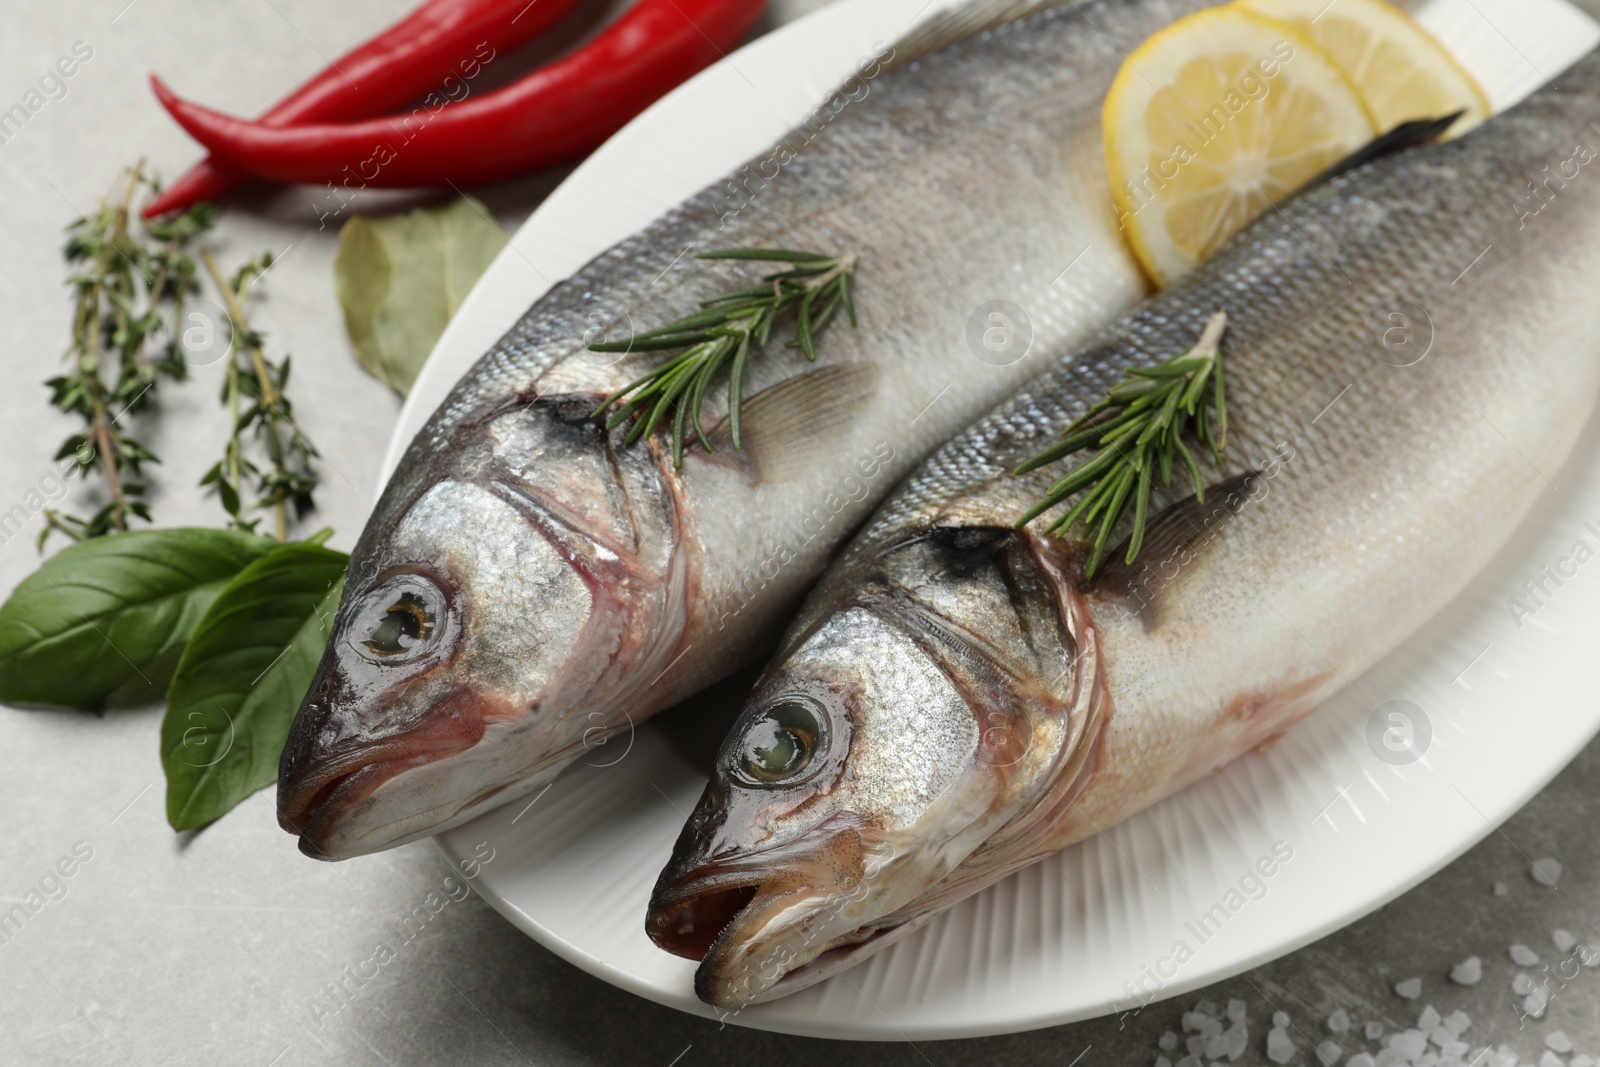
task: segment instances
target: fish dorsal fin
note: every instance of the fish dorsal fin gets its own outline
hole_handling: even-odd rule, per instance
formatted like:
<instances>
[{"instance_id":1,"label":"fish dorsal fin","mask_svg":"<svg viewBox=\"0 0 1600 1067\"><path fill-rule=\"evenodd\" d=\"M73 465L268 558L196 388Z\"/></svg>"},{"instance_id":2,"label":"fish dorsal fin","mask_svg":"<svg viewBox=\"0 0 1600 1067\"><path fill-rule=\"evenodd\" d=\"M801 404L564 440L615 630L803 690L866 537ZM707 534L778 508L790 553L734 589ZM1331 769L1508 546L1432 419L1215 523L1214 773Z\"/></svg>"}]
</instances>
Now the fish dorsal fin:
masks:
<instances>
[{"instance_id":1,"label":"fish dorsal fin","mask_svg":"<svg viewBox=\"0 0 1600 1067\"><path fill-rule=\"evenodd\" d=\"M726 416L707 431L714 450L712 458L743 464L752 479L766 484L797 480L816 468L818 454L831 448L850 431L850 425L878 390L878 366L867 362L846 362L819 366L778 382L744 401L741 419L743 451L735 451Z\"/></svg>"},{"instance_id":2,"label":"fish dorsal fin","mask_svg":"<svg viewBox=\"0 0 1600 1067\"><path fill-rule=\"evenodd\" d=\"M1063 6L1071 0L969 0L955 3L920 22L893 45L892 58L883 64L884 71L907 65L953 42L1046 9Z\"/></svg>"},{"instance_id":3,"label":"fish dorsal fin","mask_svg":"<svg viewBox=\"0 0 1600 1067\"><path fill-rule=\"evenodd\" d=\"M1130 542L1126 539L1105 553L1104 561L1091 582L1094 590L1129 599L1148 626L1158 621L1162 599L1175 589L1198 554L1212 544L1249 497L1261 471L1249 471L1207 488L1204 502L1192 495L1165 508L1148 522L1141 552L1132 563L1124 561Z\"/></svg>"},{"instance_id":4,"label":"fish dorsal fin","mask_svg":"<svg viewBox=\"0 0 1600 1067\"><path fill-rule=\"evenodd\" d=\"M1376 137L1329 167L1303 185L1298 192L1303 192L1367 163L1391 154L1432 143L1444 135L1453 124L1465 113L1464 109L1442 117L1409 120Z\"/></svg>"}]
</instances>

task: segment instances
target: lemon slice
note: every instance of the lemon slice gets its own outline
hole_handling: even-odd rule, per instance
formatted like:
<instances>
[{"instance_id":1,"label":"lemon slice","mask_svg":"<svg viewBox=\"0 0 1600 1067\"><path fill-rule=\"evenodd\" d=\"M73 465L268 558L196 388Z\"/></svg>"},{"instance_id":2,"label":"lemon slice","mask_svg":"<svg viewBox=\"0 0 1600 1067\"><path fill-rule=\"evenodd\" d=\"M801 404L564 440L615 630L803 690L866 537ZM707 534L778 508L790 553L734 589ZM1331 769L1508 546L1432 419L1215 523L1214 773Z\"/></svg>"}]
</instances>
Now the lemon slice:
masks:
<instances>
[{"instance_id":1,"label":"lemon slice","mask_svg":"<svg viewBox=\"0 0 1600 1067\"><path fill-rule=\"evenodd\" d=\"M1113 199L1136 256L1157 285L1167 285L1207 257L1262 211L1373 138L1376 126L1355 87L1314 43L1290 25L1232 4L1195 13L1157 32L1127 58L1114 80L1103 111L1103 131Z\"/></svg>"},{"instance_id":2,"label":"lemon slice","mask_svg":"<svg viewBox=\"0 0 1600 1067\"><path fill-rule=\"evenodd\" d=\"M1240 0L1248 9L1289 23L1314 40L1358 88L1382 132L1411 119L1438 118L1463 109L1466 113L1451 127L1450 134L1455 137L1486 119L1492 111L1485 93L1442 44L1402 10L1383 0Z\"/></svg>"}]
</instances>

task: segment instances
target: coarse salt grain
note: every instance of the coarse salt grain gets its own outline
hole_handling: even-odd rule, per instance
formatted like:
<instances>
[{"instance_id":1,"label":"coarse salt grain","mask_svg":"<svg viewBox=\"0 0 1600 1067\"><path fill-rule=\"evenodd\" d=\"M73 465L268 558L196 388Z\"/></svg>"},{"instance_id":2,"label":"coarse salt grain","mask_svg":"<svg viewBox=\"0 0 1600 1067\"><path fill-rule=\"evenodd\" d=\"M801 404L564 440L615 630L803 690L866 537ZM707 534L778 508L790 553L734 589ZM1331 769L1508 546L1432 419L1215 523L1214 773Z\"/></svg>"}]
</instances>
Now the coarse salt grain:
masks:
<instances>
[{"instance_id":1,"label":"coarse salt grain","mask_svg":"<svg viewBox=\"0 0 1600 1067\"><path fill-rule=\"evenodd\" d=\"M1566 1067L1563 1061L1552 1051L1546 1050L1542 1054L1538 1062L1539 1067Z\"/></svg>"},{"instance_id":2,"label":"coarse salt grain","mask_svg":"<svg viewBox=\"0 0 1600 1067\"><path fill-rule=\"evenodd\" d=\"M1223 1034L1225 1054L1230 1062L1238 1059L1246 1052L1248 1045L1248 1027L1242 1018L1233 1023Z\"/></svg>"},{"instance_id":3,"label":"coarse salt grain","mask_svg":"<svg viewBox=\"0 0 1600 1067\"><path fill-rule=\"evenodd\" d=\"M1422 989L1422 980L1418 977L1412 977L1401 981L1394 986L1395 993L1405 999L1416 999L1420 997Z\"/></svg>"},{"instance_id":4,"label":"coarse salt grain","mask_svg":"<svg viewBox=\"0 0 1600 1067\"><path fill-rule=\"evenodd\" d=\"M1482 978L1482 964L1479 956L1471 956L1456 965L1450 972L1450 980L1458 985L1469 986L1477 984Z\"/></svg>"},{"instance_id":5,"label":"coarse salt grain","mask_svg":"<svg viewBox=\"0 0 1600 1067\"><path fill-rule=\"evenodd\" d=\"M1493 885L1493 893L1497 896L1506 896L1509 892L1509 887L1506 883L1497 881Z\"/></svg>"},{"instance_id":6,"label":"coarse salt grain","mask_svg":"<svg viewBox=\"0 0 1600 1067\"><path fill-rule=\"evenodd\" d=\"M1267 1058L1276 1063L1283 1064L1289 1062L1294 1056L1296 1046L1282 1027L1275 1027L1268 1031L1266 1049Z\"/></svg>"},{"instance_id":7,"label":"coarse salt grain","mask_svg":"<svg viewBox=\"0 0 1600 1067\"><path fill-rule=\"evenodd\" d=\"M1343 1057L1343 1051L1336 1041L1328 1039L1318 1045L1316 1051L1317 1058L1324 1067L1334 1067Z\"/></svg>"},{"instance_id":8,"label":"coarse salt grain","mask_svg":"<svg viewBox=\"0 0 1600 1067\"><path fill-rule=\"evenodd\" d=\"M1327 1029L1334 1033L1344 1033L1350 1029L1350 1021L1348 1013L1341 1008L1331 1013L1326 1022Z\"/></svg>"},{"instance_id":9,"label":"coarse salt grain","mask_svg":"<svg viewBox=\"0 0 1600 1067\"><path fill-rule=\"evenodd\" d=\"M1171 1051L1177 1048L1179 1039L1177 1033L1170 1031L1166 1031L1158 1040L1158 1047L1165 1051Z\"/></svg>"},{"instance_id":10,"label":"coarse salt grain","mask_svg":"<svg viewBox=\"0 0 1600 1067\"><path fill-rule=\"evenodd\" d=\"M1525 995L1530 994L1534 991L1535 986L1531 978L1525 973L1518 972L1514 977L1512 983L1512 991L1519 995Z\"/></svg>"},{"instance_id":11,"label":"coarse salt grain","mask_svg":"<svg viewBox=\"0 0 1600 1067\"><path fill-rule=\"evenodd\" d=\"M1556 859L1549 857L1544 857L1533 862L1530 871L1531 876L1535 882L1546 887L1555 888L1563 871L1563 865Z\"/></svg>"},{"instance_id":12,"label":"coarse salt grain","mask_svg":"<svg viewBox=\"0 0 1600 1067\"><path fill-rule=\"evenodd\" d=\"M1365 1052L1361 1052L1352 1056L1347 1062L1346 1067L1375 1067L1375 1061L1371 1055Z\"/></svg>"},{"instance_id":13,"label":"coarse salt grain","mask_svg":"<svg viewBox=\"0 0 1600 1067\"><path fill-rule=\"evenodd\" d=\"M1438 1027L1442 1020L1437 1010L1431 1004L1426 1006L1419 1016L1416 1028L1426 1034Z\"/></svg>"},{"instance_id":14,"label":"coarse salt grain","mask_svg":"<svg viewBox=\"0 0 1600 1067\"><path fill-rule=\"evenodd\" d=\"M1365 1026L1365 1035L1367 1039L1375 1041L1381 1038L1384 1032L1384 1027L1382 1023L1378 1021L1369 1021Z\"/></svg>"},{"instance_id":15,"label":"coarse salt grain","mask_svg":"<svg viewBox=\"0 0 1600 1067\"><path fill-rule=\"evenodd\" d=\"M1556 1053L1564 1054L1571 1053L1574 1047L1569 1037L1562 1030L1556 1030L1547 1034L1544 1039L1545 1046Z\"/></svg>"},{"instance_id":16,"label":"coarse salt grain","mask_svg":"<svg viewBox=\"0 0 1600 1067\"><path fill-rule=\"evenodd\" d=\"M1281 1011L1275 1011L1272 1017L1272 1023L1273 1027L1281 1029L1285 1028L1290 1024L1290 1019L1288 1015Z\"/></svg>"},{"instance_id":17,"label":"coarse salt grain","mask_svg":"<svg viewBox=\"0 0 1600 1067\"><path fill-rule=\"evenodd\" d=\"M1510 945L1509 954L1513 962L1520 966L1527 967L1537 965L1540 961L1538 954L1525 944L1518 943Z\"/></svg>"},{"instance_id":18,"label":"coarse salt grain","mask_svg":"<svg viewBox=\"0 0 1600 1067\"><path fill-rule=\"evenodd\" d=\"M1414 1061L1426 1051L1426 1038L1420 1031L1409 1030L1404 1032L1394 1034L1389 1037L1389 1048L1402 1056L1408 1061Z\"/></svg>"},{"instance_id":19,"label":"coarse salt grain","mask_svg":"<svg viewBox=\"0 0 1600 1067\"><path fill-rule=\"evenodd\" d=\"M1234 998L1229 1000L1227 1007L1227 1017L1230 1021L1237 1022L1241 1022L1245 1020L1246 1016L1246 1003L1241 999Z\"/></svg>"},{"instance_id":20,"label":"coarse salt grain","mask_svg":"<svg viewBox=\"0 0 1600 1067\"><path fill-rule=\"evenodd\" d=\"M1565 953L1570 952L1577 944L1577 938L1571 932L1560 928L1552 930L1552 941L1560 952Z\"/></svg>"},{"instance_id":21,"label":"coarse salt grain","mask_svg":"<svg viewBox=\"0 0 1600 1067\"><path fill-rule=\"evenodd\" d=\"M1454 1035L1458 1037L1471 1027L1471 1017L1463 1011L1458 1009L1453 1011L1442 1020L1442 1025Z\"/></svg>"}]
</instances>

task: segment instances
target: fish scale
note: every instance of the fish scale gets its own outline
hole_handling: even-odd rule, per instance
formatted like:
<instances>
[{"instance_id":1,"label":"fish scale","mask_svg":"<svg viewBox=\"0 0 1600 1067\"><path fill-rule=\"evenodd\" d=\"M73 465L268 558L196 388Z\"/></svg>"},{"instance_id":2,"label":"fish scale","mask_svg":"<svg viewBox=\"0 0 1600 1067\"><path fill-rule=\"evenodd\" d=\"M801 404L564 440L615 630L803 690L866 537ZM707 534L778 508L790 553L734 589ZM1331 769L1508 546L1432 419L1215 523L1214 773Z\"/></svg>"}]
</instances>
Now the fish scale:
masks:
<instances>
[{"instance_id":1,"label":"fish scale","mask_svg":"<svg viewBox=\"0 0 1600 1067\"><path fill-rule=\"evenodd\" d=\"M1590 169L1600 137L1600 56L1593 54L1522 104L1455 141L1394 153L1323 182L1268 211L1209 262L1124 317L936 452L881 507L809 596L720 753L716 771L657 885L646 930L667 950L700 957L696 991L725 1007L784 995L859 962L1000 877L1112 825L1271 740L1394 648L1448 603L1507 540L1573 446L1600 392L1600 305L1588 292L1600 268L1600 178ZM1067 504L1017 532L1012 525L1068 467L1060 462L1017 477L1011 470L1052 442L1128 373L1187 351L1216 311L1228 314L1221 346L1231 430L1220 468L1201 459L1211 490L1201 505L1181 483L1153 497L1147 551L1130 566L1114 548L1091 580L1081 527L1058 539L1041 531ZM979 720L984 741L941 751L942 790L915 795L871 766L897 754L863 750L877 738L936 727L952 738L962 717ZM758 739L798 722L812 737L805 764L765 778ZM897 648L898 693L862 686L866 668ZM810 855L847 849L854 866L818 868ZM1007 691L986 682L1003 674L1018 679ZM1065 652L1072 668L1056 673L1051 657ZM1391 332L1409 322L1408 348Z\"/></svg>"},{"instance_id":2,"label":"fish scale","mask_svg":"<svg viewBox=\"0 0 1600 1067\"><path fill-rule=\"evenodd\" d=\"M725 676L769 649L793 607L838 547L918 459L1145 294L1145 282L1116 228L1100 137L1100 108L1124 53L1159 27L1203 5L1196 0L980 0L880 54L884 69L842 98L820 131L804 125L783 148L697 195L552 288L459 383L409 446L355 548L332 639L286 745L279 778L280 821L315 856L342 859L431 833L538 788L589 747ZM630 447L590 416L599 403L665 359L662 353L590 354L585 341L592 325L626 334L677 320L704 299L756 283L762 264L698 261L683 251L778 246L857 256L858 329L838 320L822 340L815 366L776 340L749 360L742 453L727 447L723 384L706 393L705 424L724 445L712 455L692 446L676 471L659 435ZM970 316L996 298L1019 304L1032 321L1032 351L1003 367L980 359L967 340Z\"/></svg>"}]
</instances>

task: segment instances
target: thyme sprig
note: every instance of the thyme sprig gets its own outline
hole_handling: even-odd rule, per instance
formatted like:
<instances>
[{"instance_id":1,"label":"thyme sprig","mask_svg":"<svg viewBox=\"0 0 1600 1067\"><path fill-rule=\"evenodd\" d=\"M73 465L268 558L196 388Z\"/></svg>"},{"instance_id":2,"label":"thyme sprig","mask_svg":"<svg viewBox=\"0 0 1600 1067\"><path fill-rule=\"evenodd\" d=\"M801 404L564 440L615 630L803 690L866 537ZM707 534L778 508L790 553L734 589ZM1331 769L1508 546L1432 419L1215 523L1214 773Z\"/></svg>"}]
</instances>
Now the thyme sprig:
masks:
<instances>
[{"instance_id":1,"label":"thyme sprig","mask_svg":"<svg viewBox=\"0 0 1600 1067\"><path fill-rule=\"evenodd\" d=\"M1205 447L1214 462L1220 464L1228 433L1223 362L1218 345L1226 325L1226 312L1218 311L1208 322L1197 344L1190 350L1154 366L1129 369L1129 378L1111 389L1106 397L1067 427L1061 440L1015 468L1020 475L1092 447L1094 455L1071 469L1015 524L1018 528L1081 491L1080 500L1047 527L1047 532L1061 537L1078 523L1095 536L1085 575L1093 577L1110 536L1130 507L1135 512L1125 562L1132 564L1144 543L1152 487L1170 487L1175 460L1181 459L1189 471L1198 501L1204 501L1204 484L1198 464L1185 438Z\"/></svg>"},{"instance_id":2,"label":"thyme sprig","mask_svg":"<svg viewBox=\"0 0 1600 1067\"><path fill-rule=\"evenodd\" d=\"M277 541L287 540L290 504L297 520L314 508L313 494L319 480L311 462L319 453L293 422L292 405L284 393L290 374L290 359L275 364L263 354L263 336L251 328L243 306L246 289L275 262L270 251L248 261L226 279L209 252L201 251L201 260L223 299L232 336L221 396L230 413L231 432L222 458L206 472L199 484L214 487L233 528L255 532L261 517L247 518L244 500L247 479L254 479L255 508L272 510ZM268 465L266 469L252 459L246 447L246 434L252 427Z\"/></svg>"},{"instance_id":3,"label":"thyme sprig","mask_svg":"<svg viewBox=\"0 0 1600 1067\"><path fill-rule=\"evenodd\" d=\"M63 254L74 269L68 280L74 294L71 340L64 355L69 370L47 382L53 407L81 417L85 427L65 440L54 458L74 460L73 472L86 480L97 472L104 478L107 501L86 519L46 508L38 545L41 551L52 531L79 541L127 530L131 519L151 520L142 465L160 460L129 433L125 420L150 406L161 378L184 379L188 372L178 338L186 299L198 291L195 260L186 253L187 245L213 225L215 210L201 203L168 222L135 224L132 205L142 189L153 194L159 187L141 163L120 173L96 211L71 222Z\"/></svg>"},{"instance_id":4,"label":"thyme sprig","mask_svg":"<svg viewBox=\"0 0 1600 1067\"><path fill-rule=\"evenodd\" d=\"M795 338L789 345L800 349L808 361L815 362L817 341L842 309L854 328L857 321L852 295L856 255L832 256L813 252L762 248L721 250L699 254L698 259L788 262L790 269L765 276L761 285L701 301L701 311L620 341L590 344L591 352L620 352L686 349L605 399L591 414L596 418L615 406L605 426L610 430L639 414L624 439L629 445L654 432L671 416L671 437L675 466L681 469L687 428L692 425L694 435L708 452L713 448L700 421L704 398L713 379L725 369L728 373L728 423L733 448L742 449L743 378L751 350L767 345L777 320L792 310L795 314Z\"/></svg>"}]
</instances>

